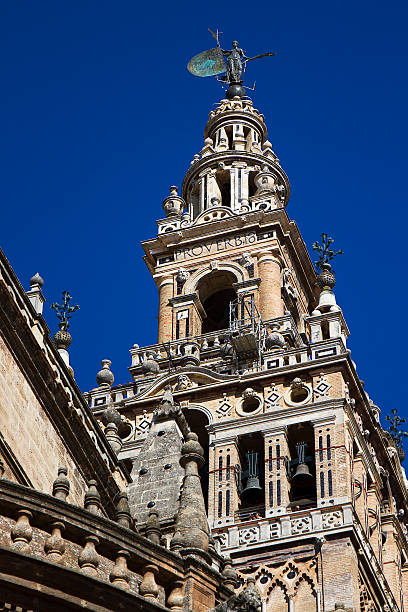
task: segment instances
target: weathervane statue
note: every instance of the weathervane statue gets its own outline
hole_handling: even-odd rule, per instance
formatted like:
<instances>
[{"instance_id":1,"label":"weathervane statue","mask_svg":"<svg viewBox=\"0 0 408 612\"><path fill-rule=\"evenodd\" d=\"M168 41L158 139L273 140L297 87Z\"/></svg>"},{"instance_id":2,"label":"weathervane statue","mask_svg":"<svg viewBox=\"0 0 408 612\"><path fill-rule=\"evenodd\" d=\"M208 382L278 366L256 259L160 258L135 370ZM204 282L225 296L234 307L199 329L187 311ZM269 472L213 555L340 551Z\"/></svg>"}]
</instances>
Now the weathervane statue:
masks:
<instances>
[{"instance_id":1,"label":"weathervane statue","mask_svg":"<svg viewBox=\"0 0 408 612\"><path fill-rule=\"evenodd\" d=\"M202 77L224 75L217 79L229 85L226 94L227 99L231 99L237 96L241 98L246 97L245 90L243 85L242 76L246 69L247 62L264 57L277 55L275 53L267 52L251 57L247 57L237 41L232 42L232 49L226 50L221 48L219 40L219 30L215 33L209 29L210 32L217 42L217 47L201 53L193 57L188 63L187 68L191 74Z\"/></svg>"}]
</instances>

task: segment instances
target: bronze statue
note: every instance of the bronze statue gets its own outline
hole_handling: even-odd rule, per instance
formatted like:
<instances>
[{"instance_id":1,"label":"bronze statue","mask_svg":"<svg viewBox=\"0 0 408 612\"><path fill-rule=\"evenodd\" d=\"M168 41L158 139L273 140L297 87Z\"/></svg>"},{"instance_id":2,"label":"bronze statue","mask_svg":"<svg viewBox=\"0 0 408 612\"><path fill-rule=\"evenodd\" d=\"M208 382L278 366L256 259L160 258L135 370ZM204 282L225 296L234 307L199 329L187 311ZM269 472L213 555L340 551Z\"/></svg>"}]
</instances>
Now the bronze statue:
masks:
<instances>
[{"instance_id":1,"label":"bronze statue","mask_svg":"<svg viewBox=\"0 0 408 612\"><path fill-rule=\"evenodd\" d=\"M228 50L222 49L219 40L219 32L215 33L209 30L212 35L217 41L217 47L203 52L193 57L188 64L187 68L193 75L202 77L223 75L218 80L229 85L226 95L228 99L235 96L246 97L242 79L243 73L245 72L247 62L252 61L259 58L276 55L275 53L267 52L251 57L247 57L237 41L232 42L232 49Z\"/></svg>"},{"instance_id":2,"label":"bronze statue","mask_svg":"<svg viewBox=\"0 0 408 612\"><path fill-rule=\"evenodd\" d=\"M243 60L248 62L249 58L245 54L245 53L239 46L238 41L233 41L232 44L233 50L222 50L223 56L227 58L227 68L226 77L228 83L236 83L241 81L244 69Z\"/></svg>"}]
</instances>

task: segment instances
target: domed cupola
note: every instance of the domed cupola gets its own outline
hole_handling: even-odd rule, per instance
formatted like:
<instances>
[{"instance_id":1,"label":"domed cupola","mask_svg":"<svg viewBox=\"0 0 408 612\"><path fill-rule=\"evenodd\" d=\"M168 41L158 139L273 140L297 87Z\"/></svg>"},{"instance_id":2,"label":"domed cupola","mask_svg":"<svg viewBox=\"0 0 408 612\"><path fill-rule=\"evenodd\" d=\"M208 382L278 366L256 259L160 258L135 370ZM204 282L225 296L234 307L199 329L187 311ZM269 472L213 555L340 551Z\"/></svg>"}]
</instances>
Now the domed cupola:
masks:
<instances>
[{"instance_id":1,"label":"domed cupola","mask_svg":"<svg viewBox=\"0 0 408 612\"><path fill-rule=\"evenodd\" d=\"M236 214L246 213L257 210L270 210L285 207L288 201L290 189L288 178L280 166L279 160L273 151L271 143L267 139L267 130L263 116L253 105L250 99L237 97L231 100L225 99L209 114L209 119L204 132L204 145L199 155L195 155L183 182L182 197L187 202L189 218L192 222L208 210L216 208L226 209Z\"/></svg>"}]
</instances>

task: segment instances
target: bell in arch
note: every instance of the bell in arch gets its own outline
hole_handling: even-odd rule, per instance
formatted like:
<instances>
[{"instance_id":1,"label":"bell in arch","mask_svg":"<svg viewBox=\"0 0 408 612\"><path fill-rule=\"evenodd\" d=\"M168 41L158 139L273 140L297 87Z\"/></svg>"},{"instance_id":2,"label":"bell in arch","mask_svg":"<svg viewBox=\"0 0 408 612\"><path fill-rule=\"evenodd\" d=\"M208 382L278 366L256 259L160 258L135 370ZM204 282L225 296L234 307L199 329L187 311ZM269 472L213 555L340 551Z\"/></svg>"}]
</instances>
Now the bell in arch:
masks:
<instances>
[{"instance_id":1,"label":"bell in arch","mask_svg":"<svg viewBox=\"0 0 408 612\"><path fill-rule=\"evenodd\" d=\"M242 501L249 505L254 505L264 503L264 492L260 484L259 477L258 456L258 452L254 451L248 451L246 455L248 463L248 473L246 485L241 495Z\"/></svg>"},{"instance_id":2,"label":"bell in arch","mask_svg":"<svg viewBox=\"0 0 408 612\"><path fill-rule=\"evenodd\" d=\"M311 485L314 479L305 461L306 443L302 442L296 443L296 447L298 458L298 462L295 473L292 477L292 481L297 487L301 488L305 488Z\"/></svg>"}]
</instances>

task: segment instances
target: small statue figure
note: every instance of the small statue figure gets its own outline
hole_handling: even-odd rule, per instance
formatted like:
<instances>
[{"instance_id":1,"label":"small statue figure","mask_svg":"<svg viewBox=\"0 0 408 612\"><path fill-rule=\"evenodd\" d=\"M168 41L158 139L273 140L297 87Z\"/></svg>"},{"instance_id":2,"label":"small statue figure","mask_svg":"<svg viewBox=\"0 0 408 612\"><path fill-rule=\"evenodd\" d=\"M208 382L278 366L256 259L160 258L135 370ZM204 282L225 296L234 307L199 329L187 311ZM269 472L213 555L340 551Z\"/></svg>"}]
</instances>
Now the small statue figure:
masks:
<instances>
[{"instance_id":1,"label":"small statue figure","mask_svg":"<svg viewBox=\"0 0 408 612\"><path fill-rule=\"evenodd\" d=\"M226 76L229 83L236 83L241 81L244 68L242 60L246 60L250 59L245 55L245 53L239 46L238 41L234 40L232 44L233 49L227 50L222 49L223 56L226 58L227 68Z\"/></svg>"},{"instance_id":2,"label":"small statue figure","mask_svg":"<svg viewBox=\"0 0 408 612\"><path fill-rule=\"evenodd\" d=\"M164 394L160 402L160 404L167 404L174 405L174 401L172 391L171 385L169 384L165 386Z\"/></svg>"}]
</instances>

